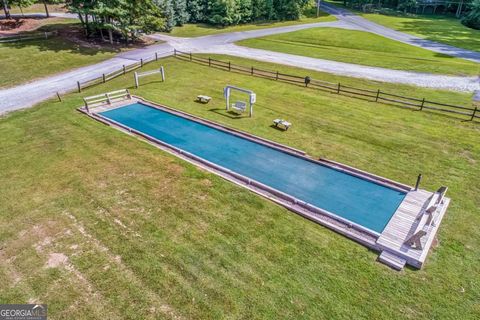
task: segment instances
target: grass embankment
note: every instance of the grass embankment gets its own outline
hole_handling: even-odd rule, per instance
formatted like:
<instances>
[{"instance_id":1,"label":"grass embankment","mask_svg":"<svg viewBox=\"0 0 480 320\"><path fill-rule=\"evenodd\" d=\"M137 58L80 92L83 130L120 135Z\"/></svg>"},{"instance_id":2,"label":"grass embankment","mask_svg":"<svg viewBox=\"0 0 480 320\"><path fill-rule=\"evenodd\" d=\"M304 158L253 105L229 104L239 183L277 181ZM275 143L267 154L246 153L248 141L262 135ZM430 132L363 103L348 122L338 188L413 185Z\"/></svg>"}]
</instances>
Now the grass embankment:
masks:
<instances>
[{"instance_id":1,"label":"grass embankment","mask_svg":"<svg viewBox=\"0 0 480 320\"><path fill-rule=\"evenodd\" d=\"M66 71L105 60L114 56L116 52L115 50L106 48L101 49L94 47L85 46L72 41L62 36L56 36L48 39L30 40L23 40L14 42L0 43L0 61L2 61L2 68L0 68L0 87L6 87L15 85L50 75ZM35 31L23 33L24 36L31 34L38 34L39 31L51 31L75 27L76 23L71 20L53 18L45 21L50 21Z\"/></svg>"},{"instance_id":2,"label":"grass embankment","mask_svg":"<svg viewBox=\"0 0 480 320\"><path fill-rule=\"evenodd\" d=\"M460 19L451 16L424 14L426 15L412 14L404 14L398 11L391 11L390 14L366 13L347 7L346 9L351 10L371 21L396 30L407 33L430 40L451 45L456 47L463 48L480 52L480 30L469 28L460 23ZM328 0L330 3L343 8L343 2Z\"/></svg>"},{"instance_id":3,"label":"grass embankment","mask_svg":"<svg viewBox=\"0 0 480 320\"><path fill-rule=\"evenodd\" d=\"M357 64L403 70L432 73L464 75L480 75L480 65L473 62L444 55L385 38L381 36L366 32L333 28L315 28L259 38L249 39L238 42L237 44L250 47L292 54Z\"/></svg>"},{"instance_id":4,"label":"grass embankment","mask_svg":"<svg viewBox=\"0 0 480 320\"><path fill-rule=\"evenodd\" d=\"M252 30L287 26L301 24L335 21L335 17L331 16L324 12L321 12L318 18L312 13L310 13L298 20L288 21L268 21L224 27L210 25L201 23L197 24L187 24L183 26L174 28L168 35L179 37L196 37L221 33L247 31Z\"/></svg>"},{"instance_id":5,"label":"grass embankment","mask_svg":"<svg viewBox=\"0 0 480 320\"><path fill-rule=\"evenodd\" d=\"M413 183L419 171L424 174L423 187L431 189L447 184L453 201L440 229L439 244L432 252L423 270L398 273L376 262L377 254L327 229L306 220L266 200L123 133L94 121L75 111L85 96L133 85L131 74L82 93L65 96L63 102L48 101L32 109L14 113L0 120L0 256L0 299L1 303L48 302L50 316L57 319L128 318L262 318L349 319L353 318L470 319L479 318L480 266L480 241L478 208L480 203L480 125L439 115L387 106L253 77L231 73L169 58L147 66L149 70L164 65L169 75L166 84L156 78L145 78L141 87L133 93L227 125L305 150L316 157L324 156L406 183ZM254 118L235 118L224 111L222 89L228 83L255 90L258 97ZM466 104L471 97L463 94L435 91L391 84L385 89ZM351 84L378 87L378 83L308 72L314 77ZM273 118L284 117L294 124L287 133L269 127ZM254 62L259 67L301 74L308 71ZM211 104L203 105L193 102L199 93L213 96ZM251 65L253 61L231 58L233 62Z\"/></svg>"}]
</instances>

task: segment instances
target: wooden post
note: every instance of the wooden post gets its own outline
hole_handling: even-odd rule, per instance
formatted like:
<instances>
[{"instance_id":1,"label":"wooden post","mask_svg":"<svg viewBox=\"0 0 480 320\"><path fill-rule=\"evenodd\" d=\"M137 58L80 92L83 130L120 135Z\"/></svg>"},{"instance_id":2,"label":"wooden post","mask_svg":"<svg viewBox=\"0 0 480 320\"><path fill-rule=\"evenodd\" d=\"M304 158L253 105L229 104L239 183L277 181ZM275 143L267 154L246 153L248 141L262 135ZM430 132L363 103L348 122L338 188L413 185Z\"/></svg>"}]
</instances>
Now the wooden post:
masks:
<instances>
[{"instance_id":1,"label":"wooden post","mask_svg":"<svg viewBox=\"0 0 480 320\"><path fill-rule=\"evenodd\" d=\"M106 78L105 74L102 75L103 83L106 83Z\"/></svg>"},{"instance_id":2,"label":"wooden post","mask_svg":"<svg viewBox=\"0 0 480 320\"><path fill-rule=\"evenodd\" d=\"M375 102L378 102L379 97L381 92L380 93L380 89L378 89L376 96Z\"/></svg>"},{"instance_id":3,"label":"wooden post","mask_svg":"<svg viewBox=\"0 0 480 320\"><path fill-rule=\"evenodd\" d=\"M338 83L337 92L337 94L339 94L341 90L341 83Z\"/></svg>"},{"instance_id":4,"label":"wooden post","mask_svg":"<svg viewBox=\"0 0 480 320\"><path fill-rule=\"evenodd\" d=\"M229 60L228 64L228 68L230 72L231 70L231 63Z\"/></svg>"},{"instance_id":5,"label":"wooden post","mask_svg":"<svg viewBox=\"0 0 480 320\"><path fill-rule=\"evenodd\" d=\"M190 61L194 60L192 59L192 55L191 51L189 55L190 57Z\"/></svg>"},{"instance_id":6,"label":"wooden post","mask_svg":"<svg viewBox=\"0 0 480 320\"><path fill-rule=\"evenodd\" d=\"M124 64L123 67L123 75L126 75L126 68Z\"/></svg>"},{"instance_id":7,"label":"wooden post","mask_svg":"<svg viewBox=\"0 0 480 320\"><path fill-rule=\"evenodd\" d=\"M165 80L165 73L164 68L165 67L161 66L160 71L162 77L162 81L165 82L166 78Z\"/></svg>"},{"instance_id":8,"label":"wooden post","mask_svg":"<svg viewBox=\"0 0 480 320\"><path fill-rule=\"evenodd\" d=\"M422 101L420 108L420 111L422 111L424 106L425 100L425 98L423 98Z\"/></svg>"},{"instance_id":9,"label":"wooden post","mask_svg":"<svg viewBox=\"0 0 480 320\"><path fill-rule=\"evenodd\" d=\"M60 96L59 92L56 92L57 97L60 103L61 102L62 102L61 96Z\"/></svg>"},{"instance_id":10,"label":"wooden post","mask_svg":"<svg viewBox=\"0 0 480 320\"><path fill-rule=\"evenodd\" d=\"M176 57L177 53L175 48L174 51L174 57Z\"/></svg>"},{"instance_id":11,"label":"wooden post","mask_svg":"<svg viewBox=\"0 0 480 320\"><path fill-rule=\"evenodd\" d=\"M478 112L478 107L476 106L472 114L470 121L473 121L475 117L477 110Z\"/></svg>"},{"instance_id":12,"label":"wooden post","mask_svg":"<svg viewBox=\"0 0 480 320\"><path fill-rule=\"evenodd\" d=\"M158 61L158 54L159 53L155 52L155 60Z\"/></svg>"},{"instance_id":13,"label":"wooden post","mask_svg":"<svg viewBox=\"0 0 480 320\"><path fill-rule=\"evenodd\" d=\"M209 57L208 59L209 67L211 67L211 58Z\"/></svg>"},{"instance_id":14,"label":"wooden post","mask_svg":"<svg viewBox=\"0 0 480 320\"><path fill-rule=\"evenodd\" d=\"M81 85L79 81L77 81L77 86L79 94L81 91Z\"/></svg>"},{"instance_id":15,"label":"wooden post","mask_svg":"<svg viewBox=\"0 0 480 320\"><path fill-rule=\"evenodd\" d=\"M276 75L276 80L280 79L279 78L279 73L277 70Z\"/></svg>"},{"instance_id":16,"label":"wooden post","mask_svg":"<svg viewBox=\"0 0 480 320\"><path fill-rule=\"evenodd\" d=\"M417 191L419 187L420 183L422 179L422 174L419 174L417 178L417 179L416 183L415 188L414 190Z\"/></svg>"},{"instance_id":17,"label":"wooden post","mask_svg":"<svg viewBox=\"0 0 480 320\"><path fill-rule=\"evenodd\" d=\"M141 63L141 67L145 66L144 65L143 59L142 57L140 61Z\"/></svg>"},{"instance_id":18,"label":"wooden post","mask_svg":"<svg viewBox=\"0 0 480 320\"><path fill-rule=\"evenodd\" d=\"M251 75L254 75L254 68L252 65L251 70Z\"/></svg>"},{"instance_id":19,"label":"wooden post","mask_svg":"<svg viewBox=\"0 0 480 320\"><path fill-rule=\"evenodd\" d=\"M137 88L138 90L139 84L139 79L138 74L136 71L134 74L135 88Z\"/></svg>"}]
</instances>

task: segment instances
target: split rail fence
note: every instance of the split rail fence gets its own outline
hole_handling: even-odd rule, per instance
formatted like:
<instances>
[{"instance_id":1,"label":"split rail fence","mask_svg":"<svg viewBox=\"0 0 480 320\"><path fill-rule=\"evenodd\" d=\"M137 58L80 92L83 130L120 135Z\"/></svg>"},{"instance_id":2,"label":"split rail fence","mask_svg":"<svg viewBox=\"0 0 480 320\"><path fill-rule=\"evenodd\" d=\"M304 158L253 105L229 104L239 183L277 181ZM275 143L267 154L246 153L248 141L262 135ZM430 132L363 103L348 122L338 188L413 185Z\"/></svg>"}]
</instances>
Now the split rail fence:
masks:
<instances>
[{"instance_id":1,"label":"split rail fence","mask_svg":"<svg viewBox=\"0 0 480 320\"><path fill-rule=\"evenodd\" d=\"M347 95L351 97L357 98L379 103L390 104L410 108L421 111L426 110L431 110L436 112L460 115L471 121L480 119L480 106L476 106L470 107L437 102L422 98L410 97L386 92L379 89L375 90L350 86L339 83L335 83L314 79L308 76L301 76L282 73L281 72L257 68L253 66L249 67L234 64L229 61L224 61L208 57L207 58L184 52L178 50L174 50L174 56L181 59L199 63L210 67L214 67L229 71L237 72L270 79L304 86L337 94Z\"/></svg>"}]
</instances>

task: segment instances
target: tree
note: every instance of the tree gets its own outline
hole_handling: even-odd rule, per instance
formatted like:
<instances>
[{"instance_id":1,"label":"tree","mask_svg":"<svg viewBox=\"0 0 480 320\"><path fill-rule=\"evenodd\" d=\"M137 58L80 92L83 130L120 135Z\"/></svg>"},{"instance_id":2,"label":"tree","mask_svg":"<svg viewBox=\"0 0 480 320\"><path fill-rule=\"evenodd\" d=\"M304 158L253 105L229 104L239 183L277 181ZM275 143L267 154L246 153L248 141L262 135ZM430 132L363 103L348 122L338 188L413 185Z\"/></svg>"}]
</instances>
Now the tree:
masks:
<instances>
[{"instance_id":1,"label":"tree","mask_svg":"<svg viewBox=\"0 0 480 320\"><path fill-rule=\"evenodd\" d=\"M173 0L174 17L175 25L180 26L181 26L189 21L189 14L187 10L187 1L185 0Z\"/></svg>"},{"instance_id":2,"label":"tree","mask_svg":"<svg viewBox=\"0 0 480 320\"><path fill-rule=\"evenodd\" d=\"M48 7L49 4L57 4L62 2L62 0L39 0L35 2L38 2L43 3L45 10L46 17L48 18L50 17L50 13Z\"/></svg>"},{"instance_id":3,"label":"tree","mask_svg":"<svg viewBox=\"0 0 480 320\"><path fill-rule=\"evenodd\" d=\"M187 4L187 11L189 15L189 22L195 23L199 22L203 22L206 20L207 0L190 0L186 2Z\"/></svg>"},{"instance_id":4,"label":"tree","mask_svg":"<svg viewBox=\"0 0 480 320\"><path fill-rule=\"evenodd\" d=\"M461 22L466 26L471 28L480 30L480 0L475 0L469 5L470 11L462 18Z\"/></svg>"},{"instance_id":5,"label":"tree","mask_svg":"<svg viewBox=\"0 0 480 320\"><path fill-rule=\"evenodd\" d=\"M11 13L10 15L8 0L2 0L3 9L5 14L5 18L7 19L11 19Z\"/></svg>"},{"instance_id":6,"label":"tree","mask_svg":"<svg viewBox=\"0 0 480 320\"><path fill-rule=\"evenodd\" d=\"M70 11L78 14L84 28L87 36L98 33L103 37L103 32L108 31L110 42L113 42L113 32L120 34L127 42L131 39L135 39L142 33L149 33L163 29L165 21L160 10L153 0L89 0L85 1L79 0L67 0L67 7Z\"/></svg>"},{"instance_id":7,"label":"tree","mask_svg":"<svg viewBox=\"0 0 480 320\"><path fill-rule=\"evenodd\" d=\"M24 17L23 8L25 8L30 6L36 1L32 0L10 0L10 5L16 6L19 7L23 17Z\"/></svg>"}]
</instances>

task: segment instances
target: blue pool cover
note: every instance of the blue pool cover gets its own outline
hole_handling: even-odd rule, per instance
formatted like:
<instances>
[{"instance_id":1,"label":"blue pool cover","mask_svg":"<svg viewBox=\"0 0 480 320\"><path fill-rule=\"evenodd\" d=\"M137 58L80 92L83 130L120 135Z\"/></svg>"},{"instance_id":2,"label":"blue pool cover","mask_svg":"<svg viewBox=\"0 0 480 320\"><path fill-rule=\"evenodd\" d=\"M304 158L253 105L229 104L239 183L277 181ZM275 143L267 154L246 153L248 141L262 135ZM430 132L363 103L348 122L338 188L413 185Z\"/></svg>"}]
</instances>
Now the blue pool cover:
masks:
<instances>
[{"instance_id":1,"label":"blue pool cover","mask_svg":"<svg viewBox=\"0 0 480 320\"><path fill-rule=\"evenodd\" d=\"M295 156L188 119L138 103L99 113L103 116L216 164L271 187L372 230L381 233L406 194L393 189Z\"/></svg>"}]
</instances>

